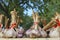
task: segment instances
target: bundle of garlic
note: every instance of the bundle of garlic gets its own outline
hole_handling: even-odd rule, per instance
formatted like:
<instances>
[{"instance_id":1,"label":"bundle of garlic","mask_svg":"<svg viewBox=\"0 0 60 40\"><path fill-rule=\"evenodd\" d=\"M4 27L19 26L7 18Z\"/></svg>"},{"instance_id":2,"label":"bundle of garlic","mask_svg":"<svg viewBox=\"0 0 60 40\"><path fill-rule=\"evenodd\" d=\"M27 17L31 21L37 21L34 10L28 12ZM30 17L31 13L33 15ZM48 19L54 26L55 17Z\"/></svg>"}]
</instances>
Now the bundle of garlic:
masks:
<instances>
[{"instance_id":1,"label":"bundle of garlic","mask_svg":"<svg viewBox=\"0 0 60 40\"><path fill-rule=\"evenodd\" d=\"M17 33L16 37L18 38L22 38L24 33L24 31L23 27L21 27L20 28L19 23L23 22L22 21L18 15L17 22L17 28L15 28Z\"/></svg>"},{"instance_id":2,"label":"bundle of garlic","mask_svg":"<svg viewBox=\"0 0 60 40\"><path fill-rule=\"evenodd\" d=\"M60 14L56 13L55 19L54 17L56 23L55 26L51 27L53 28L50 32L49 36L52 38L59 38L60 36Z\"/></svg>"},{"instance_id":3,"label":"bundle of garlic","mask_svg":"<svg viewBox=\"0 0 60 40\"><path fill-rule=\"evenodd\" d=\"M60 29L59 31L60 27L60 14L56 13L55 19L54 17L46 26L45 25L43 29L46 30L50 28L52 29L48 30L50 31L49 35L52 39L53 38L57 37L55 38L60 37ZM51 28L51 27L52 27L53 28Z\"/></svg>"},{"instance_id":4,"label":"bundle of garlic","mask_svg":"<svg viewBox=\"0 0 60 40\"><path fill-rule=\"evenodd\" d=\"M17 15L17 13L14 8L14 11L11 11L11 24L10 24L9 28L6 28L4 32L4 34L5 36L4 37L6 37L6 38L11 38L11 37L14 37L15 38L16 37L16 33L14 29L16 27L16 15ZM7 25L9 24L7 23ZM7 27L7 26L6 27Z\"/></svg>"},{"instance_id":5,"label":"bundle of garlic","mask_svg":"<svg viewBox=\"0 0 60 40\"><path fill-rule=\"evenodd\" d=\"M29 37L35 38L36 37L46 37L47 35L47 34L41 27L40 28L38 24L39 22L39 18L38 13L33 13L33 17L34 23L32 27L28 30L26 31L26 35Z\"/></svg>"},{"instance_id":6,"label":"bundle of garlic","mask_svg":"<svg viewBox=\"0 0 60 40\"><path fill-rule=\"evenodd\" d=\"M3 29L2 31L3 24L2 23L4 15L2 14L0 14L0 38L4 37L3 36Z\"/></svg>"}]
</instances>

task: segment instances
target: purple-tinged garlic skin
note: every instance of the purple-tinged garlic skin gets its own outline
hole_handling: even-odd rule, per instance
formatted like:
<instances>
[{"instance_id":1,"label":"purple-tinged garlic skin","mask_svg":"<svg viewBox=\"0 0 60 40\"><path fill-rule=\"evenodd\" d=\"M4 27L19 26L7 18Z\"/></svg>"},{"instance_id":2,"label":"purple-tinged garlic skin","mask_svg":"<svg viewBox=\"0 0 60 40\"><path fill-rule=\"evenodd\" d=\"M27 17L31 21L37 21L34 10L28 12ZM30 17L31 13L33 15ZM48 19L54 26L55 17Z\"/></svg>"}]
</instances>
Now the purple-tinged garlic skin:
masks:
<instances>
[{"instance_id":1,"label":"purple-tinged garlic skin","mask_svg":"<svg viewBox=\"0 0 60 40\"><path fill-rule=\"evenodd\" d=\"M36 35L38 38L40 35L39 31L34 29L34 30L31 31L31 33Z\"/></svg>"},{"instance_id":2,"label":"purple-tinged garlic skin","mask_svg":"<svg viewBox=\"0 0 60 40\"><path fill-rule=\"evenodd\" d=\"M31 33L31 29L30 29L26 31L26 35L29 36Z\"/></svg>"},{"instance_id":3,"label":"purple-tinged garlic skin","mask_svg":"<svg viewBox=\"0 0 60 40\"><path fill-rule=\"evenodd\" d=\"M23 34L17 34L16 38L17 37L18 38L22 38L23 36Z\"/></svg>"},{"instance_id":4,"label":"purple-tinged garlic skin","mask_svg":"<svg viewBox=\"0 0 60 40\"><path fill-rule=\"evenodd\" d=\"M17 31L17 38L22 38L24 33L24 30L21 26Z\"/></svg>"},{"instance_id":5,"label":"purple-tinged garlic skin","mask_svg":"<svg viewBox=\"0 0 60 40\"><path fill-rule=\"evenodd\" d=\"M34 27L30 27L32 28L28 30L27 29L26 34L29 38L30 37L34 38L35 37L44 37L42 38L47 37L47 34L42 28L38 27L38 29L31 29Z\"/></svg>"},{"instance_id":6,"label":"purple-tinged garlic skin","mask_svg":"<svg viewBox=\"0 0 60 40\"><path fill-rule=\"evenodd\" d=\"M41 28L39 26L39 31L41 35L41 37L45 38L46 36L47 38L47 34L46 31L45 31Z\"/></svg>"},{"instance_id":7,"label":"purple-tinged garlic skin","mask_svg":"<svg viewBox=\"0 0 60 40\"><path fill-rule=\"evenodd\" d=\"M39 37L40 35L39 31L34 29L30 29L26 31L27 38L28 37Z\"/></svg>"},{"instance_id":8,"label":"purple-tinged garlic skin","mask_svg":"<svg viewBox=\"0 0 60 40\"><path fill-rule=\"evenodd\" d=\"M43 30L41 30L40 33L41 33L41 37L45 38L46 36L47 38L47 33Z\"/></svg>"}]
</instances>

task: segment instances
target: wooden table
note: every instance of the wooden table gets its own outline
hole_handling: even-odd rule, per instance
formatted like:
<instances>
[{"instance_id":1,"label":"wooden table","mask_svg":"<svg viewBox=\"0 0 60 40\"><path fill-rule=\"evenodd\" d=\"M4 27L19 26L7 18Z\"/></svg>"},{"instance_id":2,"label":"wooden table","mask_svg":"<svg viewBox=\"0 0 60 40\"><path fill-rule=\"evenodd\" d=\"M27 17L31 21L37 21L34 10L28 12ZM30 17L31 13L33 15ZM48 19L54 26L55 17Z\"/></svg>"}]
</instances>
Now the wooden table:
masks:
<instances>
[{"instance_id":1,"label":"wooden table","mask_svg":"<svg viewBox=\"0 0 60 40\"><path fill-rule=\"evenodd\" d=\"M0 40L60 40L60 38L0 38Z\"/></svg>"}]
</instances>

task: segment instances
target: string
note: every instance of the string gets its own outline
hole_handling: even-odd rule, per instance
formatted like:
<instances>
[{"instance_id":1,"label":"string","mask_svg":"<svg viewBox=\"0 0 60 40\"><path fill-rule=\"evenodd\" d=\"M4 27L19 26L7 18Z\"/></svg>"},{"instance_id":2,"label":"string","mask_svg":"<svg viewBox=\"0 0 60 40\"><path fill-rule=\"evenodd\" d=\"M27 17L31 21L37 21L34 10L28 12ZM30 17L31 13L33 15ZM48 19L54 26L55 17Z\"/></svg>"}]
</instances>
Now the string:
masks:
<instances>
[{"instance_id":1,"label":"string","mask_svg":"<svg viewBox=\"0 0 60 40\"><path fill-rule=\"evenodd\" d=\"M2 24L0 24L0 29L2 26Z\"/></svg>"},{"instance_id":2,"label":"string","mask_svg":"<svg viewBox=\"0 0 60 40\"><path fill-rule=\"evenodd\" d=\"M60 27L60 22L57 18L56 21L57 25L54 25L54 28Z\"/></svg>"},{"instance_id":3,"label":"string","mask_svg":"<svg viewBox=\"0 0 60 40\"><path fill-rule=\"evenodd\" d=\"M14 24L10 24L12 25L9 27L14 28L16 27L16 23L12 23Z\"/></svg>"}]
</instances>

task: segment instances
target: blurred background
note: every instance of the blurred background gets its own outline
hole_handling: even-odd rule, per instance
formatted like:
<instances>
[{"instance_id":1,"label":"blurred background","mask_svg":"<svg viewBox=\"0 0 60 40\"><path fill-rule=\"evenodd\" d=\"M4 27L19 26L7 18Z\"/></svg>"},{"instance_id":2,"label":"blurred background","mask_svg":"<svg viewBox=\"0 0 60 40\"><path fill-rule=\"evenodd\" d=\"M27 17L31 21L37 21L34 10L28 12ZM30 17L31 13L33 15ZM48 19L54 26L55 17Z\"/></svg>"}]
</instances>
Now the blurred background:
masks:
<instances>
[{"instance_id":1,"label":"blurred background","mask_svg":"<svg viewBox=\"0 0 60 40\"><path fill-rule=\"evenodd\" d=\"M48 23L55 14L55 12L60 12L60 0L0 0L0 13L2 13L9 18L10 18L10 12L15 8L18 14L18 16L20 16L23 21L24 22L20 23L20 26L25 27L23 28L27 29L31 27L33 23L32 14L32 10L34 10L34 12L38 12L39 15L42 20L45 20L46 24ZM39 25L42 27L43 27L43 22L41 21Z\"/></svg>"}]
</instances>

